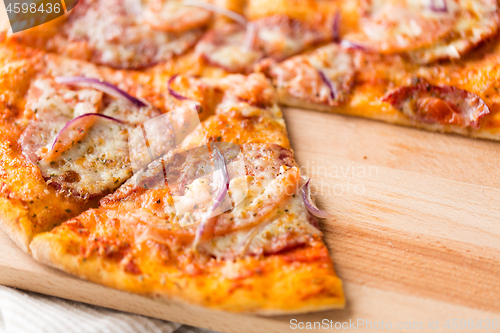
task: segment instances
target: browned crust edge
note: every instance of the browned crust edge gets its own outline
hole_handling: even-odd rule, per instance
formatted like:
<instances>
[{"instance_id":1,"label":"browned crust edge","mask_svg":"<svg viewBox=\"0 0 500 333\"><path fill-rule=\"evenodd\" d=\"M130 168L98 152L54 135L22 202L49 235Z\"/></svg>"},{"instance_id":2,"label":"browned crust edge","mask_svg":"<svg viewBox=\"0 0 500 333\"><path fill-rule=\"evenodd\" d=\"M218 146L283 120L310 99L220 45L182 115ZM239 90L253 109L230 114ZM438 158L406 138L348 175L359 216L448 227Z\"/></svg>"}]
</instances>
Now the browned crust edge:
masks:
<instances>
[{"instance_id":1,"label":"browned crust edge","mask_svg":"<svg viewBox=\"0 0 500 333\"><path fill-rule=\"evenodd\" d=\"M25 230L23 230L23 225L29 224L33 223L29 219L26 208L14 204L10 199L4 197L0 197L0 212L2 213L0 216L0 229L4 231L10 239L14 241L15 244L26 253L30 253L29 245L32 239L33 235Z\"/></svg>"},{"instance_id":2,"label":"browned crust edge","mask_svg":"<svg viewBox=\"0 0 500 333\"><path fill-rule=\"evenodd\" d=\"M471 138L480 139L485 139L495 141L500 141L500 128L489 130L481 129L477 130L470 128L462 128L455 126L435 124L429 124L413 121L398 111L387 108L387 112L369 112L363 113L348 106L334 107L326 105L308 102L295 97L291 95L284 89L278 89L279 103L284 106L324 112L364 118L375 120L407 127L420 129L432 132L455 134ZM374 106L374 111L380 107Z\"/></svg>"},{"instance_id":3,"label":"browned crust edge","mask_svg":"<svg viewBox=\"0 0 500 333\"><path fill-rule=\"evenodd\" d=\"M156 299L162 302L171 302L218 311L229 311L226 309L208 306L185 300L183 296L191 292L189 288L176 295L170 295L164 290L156 290L153 295L135 292L132 290L128 290L127 285L132 278L121 270L116 269L116 267L107 265L102 260L88 260L81 262L78 257L63 253L62 245L58 241L58 234L45 233L35 236L30 245L32 255L34 259L42 263L89 281L117 289L138 294L151 299ZM265 316L269 316L299 314L336 309L341 309L345 307L345 298L343 292L342 282L337 276L338 284L339 297L327 304L306 304L297 309L246 309L242 308L230 312L235 312ZM251 304L252 299L243 295L243 299L238 300L241 307L241 302Z\"/></svg>"}]
</instances>

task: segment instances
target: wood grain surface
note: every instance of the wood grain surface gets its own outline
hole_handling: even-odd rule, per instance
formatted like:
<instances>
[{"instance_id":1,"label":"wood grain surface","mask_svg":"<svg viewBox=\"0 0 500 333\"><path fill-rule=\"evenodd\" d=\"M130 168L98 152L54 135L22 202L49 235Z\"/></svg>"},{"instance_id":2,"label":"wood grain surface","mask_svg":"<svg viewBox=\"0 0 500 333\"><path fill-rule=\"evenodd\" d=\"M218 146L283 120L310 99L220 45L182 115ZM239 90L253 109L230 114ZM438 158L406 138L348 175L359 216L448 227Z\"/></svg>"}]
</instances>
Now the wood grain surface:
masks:
<instances>
[{"instance_id":1,"label":"wood grain surface","mask_svg":"<svg viewBox=\"0 0 500 333\"><path fill-rule=\"evenodd\" d=\"M333 214L334 218L322 222L321 226L339 276L344 280L347 300L347 309L302 315L263 317L217 312L185 305L167 304L86 282L37 263L21 251L4 235L0 233L0 283L11 286L88 303L226 332L294 332L300 323L319 322L313 332L342 326L362 332L391 327L391 331L412 332L452 332L453 319L457 320L458 330L464 332L495 331L485 323L500 322L500 143L477 140L426 132L360 119L287 108L285 115L292 144L302 170L311 177L319 206ZM460 320L467 320L466 329L461 329Z\"/></svg>"}]
</instances>

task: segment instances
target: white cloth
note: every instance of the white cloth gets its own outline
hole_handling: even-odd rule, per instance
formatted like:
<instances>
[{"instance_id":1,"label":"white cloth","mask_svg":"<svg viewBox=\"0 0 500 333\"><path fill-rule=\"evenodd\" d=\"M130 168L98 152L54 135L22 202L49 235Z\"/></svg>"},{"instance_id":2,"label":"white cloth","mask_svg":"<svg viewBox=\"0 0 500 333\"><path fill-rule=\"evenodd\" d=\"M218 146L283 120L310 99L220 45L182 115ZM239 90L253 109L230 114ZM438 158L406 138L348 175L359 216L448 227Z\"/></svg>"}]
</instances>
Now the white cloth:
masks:
<instances>
[{"instance_id":1,"label":"white cloth","mask_svg":"<svg viewBox=\"0 0 500 333\"><path fill-rule=\"evenodd\" d=\"M137 332L152 333L209 333L214 331L205 330L174 323L121 312L62 299L0 286L0 333L106 333L133 333Z\"/></svg>"}]
</instances>

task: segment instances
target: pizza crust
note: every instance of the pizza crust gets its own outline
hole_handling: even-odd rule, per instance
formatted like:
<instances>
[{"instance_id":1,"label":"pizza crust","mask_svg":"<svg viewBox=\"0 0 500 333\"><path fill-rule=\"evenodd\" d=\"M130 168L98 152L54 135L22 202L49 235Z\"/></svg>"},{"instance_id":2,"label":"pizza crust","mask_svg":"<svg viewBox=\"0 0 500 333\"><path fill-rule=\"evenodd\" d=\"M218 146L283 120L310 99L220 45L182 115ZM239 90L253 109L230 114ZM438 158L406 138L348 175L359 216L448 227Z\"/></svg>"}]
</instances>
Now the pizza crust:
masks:
<instances>
[{"instance_id":1,"label":"pizza crust","mask_svg":"<svg viewBox=\"0 0 500 333\"><path fill-rule=\"evenodd\" d=\"M334 275L332 268L321 270L318 264L296 263L289 264L288 267L279 266L282 272L277 270L254 278L245 278L244 284L253 288L241 288L222 299L219 295L232 288L234 282L229 279L221 277L205 276L193 278L172 279L165 281L163 287L157 279L146 284L141 283L140 278L123 272L117 263L110 262L97 258L83 261L76 256L65 254L65 236L57 233L45 233L35 237L30 246L33 256L36 260L84 279L118 289L139 294L165 302L174 302L206 307L216 310L236 312L242 312L266 316L292 314L301 314L310 312L344 308L345 304L341 280ZM296 295L298 291L302 292L310 287L312 279L316 279L326 277L335 295L326 297L327 292L318 295L301 301ZM220 268L219 275L223 275ZM177 275L173 271L172 276Z\"/></svg>"},{"instance_id":2,"label":"pizza crust","mask_svg":"<svg viewBox=\"0 0 500 333\"><path fill-rule=\"evenodd\" d=\"M29 243L31 242L32 236L31 230L26 230L32 223L28 216L28 212L19 202L15 203L14 200L2 197L0 197L0 210L2 213L0 217L0 227L18 247L29 254Z\"/></svg>"},{"instance_id":3,"label":"pizza crust","mask_svg":"<svg viewBox=\"0 0 500 333\"><path fill-rule=\"evenodd\" d=\"M214 227L201 228L207 205L211 199L194 203L189 201L191 188L201 187L200 178L207 187L213 187L216 181L212 174L199 174L198 170L208 170L212 157L197 153L197 149L173 151L161 159L161 177L165 170L175 170L177 178L168 182L169 189L158 187L150 179L155 179L155 173L144 172L144 184L132 178L118 192L103 199L99 208L87 211L47 233L37 235L30 246L35 259L86 280L168 302L182 302L217 310L265 315L289 314L341 308L345 305L341 281L337 276L320 232L314 225L314 219L304 206L300 184L302 180L292 152L274 143L276 133L287 134L284 125L269 126L269 119L282 120L273 90L268 96L262 93L270 86L262 75L257 74L250 85L247 78L238 75L221 80L218 85L223 96L217 108L217 113L202 124L209 124L206 134L184 139L196 146L203 145L206 138L221 150L232 176L228 176L230 196L234 194L233 180L244 178L248 188L248 196L225 213L214 216ZM176 198L184 200L194 210L183 213L172 208ZM222 116L232 123L241 125L241 135L237 136L220 120ZM236 156L231 145L224 149L224 143L237 142L241 150ZM200 243L196 241L199 230L209 230L202 234ZM258 133L261 141L267 143L254 143L254 136ZM244 165L244 176L240 175L237 165ZM188 224L187 215L196 220ZM252 126L245 123L252 118ZM268 133L262 128L271 128ZM246 96L239 99L234 96Z\"/></svg>"},{"instance_id":4,"label":"pizza crust","mask_svg":"<svg viewBox=\"0 0 500 333\"><path fill-rule=\"evenodd\" d=\"M278 89L279 102L283 105L298 108L358 117L367 118L384 122L403 126L407 127L420 129L432 132L457 134L463 136L478 139L485 139L489 140L500 141L500 128L484 129L477 130L469 128L462 128L455 126L435 124L428 124L415 121L410 119L400 112L388 106L384 108L383 106L373 105L371 110L366 111L362 108L355 108L348 106L344 106L334 107L326 105L310 103L290 95L283 89Z\"/></svg>"}]
</instances>

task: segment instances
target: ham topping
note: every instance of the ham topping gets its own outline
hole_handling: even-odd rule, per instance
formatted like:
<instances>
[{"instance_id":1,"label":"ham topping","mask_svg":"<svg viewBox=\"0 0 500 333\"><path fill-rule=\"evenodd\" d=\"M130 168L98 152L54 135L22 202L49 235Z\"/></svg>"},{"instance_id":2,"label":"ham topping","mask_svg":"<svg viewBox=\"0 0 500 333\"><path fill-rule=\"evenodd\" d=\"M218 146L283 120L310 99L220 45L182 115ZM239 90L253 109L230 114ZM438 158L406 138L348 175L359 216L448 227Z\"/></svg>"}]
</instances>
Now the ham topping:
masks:
<instances>
[{"instance_id":1,"label":"ham topping","mask_svg":"<svg viewBox=\"0 0 500 333\"><path fill-rule=\"evenodd\" d=\"M333 33L331 27L335 18L331 17L331 22L323 24L317 27L305 22L282 15L269 16L251 22L244 27L238 24L226 25L216 30L208 31L196 46L196 51L209 63L222 68L230 72L247 72L251 71L255 63L265 57L269 57L278 60L282 60L300 52L309 46L331 39Z\"/></svg>"},{"instance_id":2,"label":"ham topping","mask_svg":"<svg viewBox=\"0 0 500 333\"><path fill-rule=\"evenodd\" d=\"M381 100L389 103L394 107L409 117L418 121L431 124L452 125L458 126L463 128L470 127L477 129L480 127L480 119L490 113L489 108L481 98L475 94L452 86L442 85L437 86L426 83L419 83L414 85L397 88L387 93Z\"/></svg>"}]
</instances>

